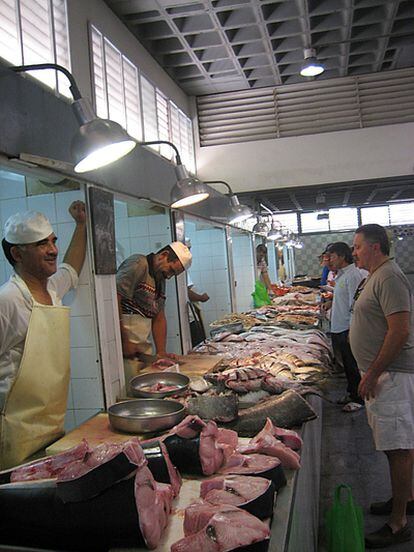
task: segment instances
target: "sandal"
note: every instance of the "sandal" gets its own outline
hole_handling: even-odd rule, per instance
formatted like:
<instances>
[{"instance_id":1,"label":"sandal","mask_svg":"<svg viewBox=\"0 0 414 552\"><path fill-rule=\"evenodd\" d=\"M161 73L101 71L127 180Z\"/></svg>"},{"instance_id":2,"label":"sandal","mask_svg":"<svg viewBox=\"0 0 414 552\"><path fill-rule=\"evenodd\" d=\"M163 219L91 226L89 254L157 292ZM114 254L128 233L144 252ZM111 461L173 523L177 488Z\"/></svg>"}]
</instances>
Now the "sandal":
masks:
<instances>
[{"instance_id":1,"label":"sandal","mask_svg":"<svg viewBox=\"0 0 414 552\"><path fill-rule=\"evenodd\" d=\"M363 408L364 408L364 404L362 404L355 402L348 402L342 409L343 412L355 412Z\"/></svg>"}]
</instances>

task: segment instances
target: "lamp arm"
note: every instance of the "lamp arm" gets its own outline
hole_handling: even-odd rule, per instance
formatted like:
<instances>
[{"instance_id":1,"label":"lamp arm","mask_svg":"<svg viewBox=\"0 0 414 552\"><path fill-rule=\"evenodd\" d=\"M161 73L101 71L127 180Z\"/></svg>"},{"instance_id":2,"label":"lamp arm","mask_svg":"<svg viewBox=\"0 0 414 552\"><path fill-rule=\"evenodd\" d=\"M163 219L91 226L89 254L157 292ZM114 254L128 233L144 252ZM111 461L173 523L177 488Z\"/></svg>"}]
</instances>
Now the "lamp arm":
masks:
<instances>
[{"instance_id":1,"label":"lamp arm","mask_svg":"<svg viewBox=\"0 0 414 552\"><path fill-rule=\"evenodd\" d=\"M230 186L227 182L219 180L215 181L204 181L205 184L221 184L225 185L228 189L229 191L229 195L233 195L233 192Z\"/></svg>"},{"instance_id":2,"label":"lamp arm","mask_svg":"<svg viewBox=\"0 0 414 552\"><path fill-rule=\"evenodd\" d=\"M74 78L72 74L64 67L60 65L52 63L45 63L41 64L36 64L17 66L13 66L9 67L12 71L17 72L25 72L33 70L52 69L62 72L68 79L70 83L70 90L72 94L74 100L78 100L82 98L80 91Z\"/></svg>"},{"instance_id":3,"label":"lamp arm","mask_svg":"<svg viewBox=\"0 0 414 552\"><path fill-rule=\"evenodd\" d=\"M176 157L176 161L177 165L182 165L182 163L180 155L177 148L172 142L160 140L156 140L154 141L136 142L140 145L147 145L164 144L168 145L174 149Z\"/></svg>"}]
</instances>

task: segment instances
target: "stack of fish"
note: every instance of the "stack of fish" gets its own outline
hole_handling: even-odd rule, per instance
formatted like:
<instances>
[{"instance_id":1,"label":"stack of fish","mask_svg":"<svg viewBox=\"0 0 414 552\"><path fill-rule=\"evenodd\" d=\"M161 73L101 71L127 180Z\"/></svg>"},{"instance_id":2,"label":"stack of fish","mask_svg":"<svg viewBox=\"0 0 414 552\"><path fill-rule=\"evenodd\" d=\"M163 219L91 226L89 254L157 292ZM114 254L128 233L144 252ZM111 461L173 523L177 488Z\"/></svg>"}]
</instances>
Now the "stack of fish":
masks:
<instances>
[{"instance_id":1,"label":"stack of fish","mask_svg":"<svg viewBox=\"0 0 414 552\"><path fill-rule=\"evenodd\" d=\"M296 432L284 430L270 419L262 419L260 426L246 445L233 429L218 428L213 421L206 423L196 416L188 416L161 438L140 442L135 437L123 444L106 443L93 448L85 440L73 448L58 455L41 459L0 473L0 531L5 543L37 546L50 549L104 552L110 548L157 548L169 523L174 499L178 496L181 486L180 472L201 477L216 475L211 479L203 479L198 503L185 505L184 538L171 545L171 551L214 550L218 552L228 552L259 545L259 550L267 550L270 534L268 519L273 513L275 493L286 484L285 469L299 470L301 439ZM310 410L306 415L312 417Z\"/></svg>"}]
</instances>

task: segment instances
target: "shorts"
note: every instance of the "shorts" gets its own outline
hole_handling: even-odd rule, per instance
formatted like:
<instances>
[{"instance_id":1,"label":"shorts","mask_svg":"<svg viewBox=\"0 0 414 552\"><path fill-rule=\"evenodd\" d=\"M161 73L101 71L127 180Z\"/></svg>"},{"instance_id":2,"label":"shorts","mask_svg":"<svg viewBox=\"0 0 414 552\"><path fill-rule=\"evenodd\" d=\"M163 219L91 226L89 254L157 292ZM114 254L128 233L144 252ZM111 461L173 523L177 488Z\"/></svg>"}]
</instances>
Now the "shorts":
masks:
<instances>
[{"instance_id":1,"label":"shorts","mask_svg":"<svg viewBox=\"0 0 414 552\"><path fill-rule=\"evenodd\" d=\"M373 399L365 400L368 422L372 430L376 450L381 451L403 449L407 450L414 449L414 373L392 372L384 372L379 383L380 389L378 395Z\"/></svg>"}]
</instances>

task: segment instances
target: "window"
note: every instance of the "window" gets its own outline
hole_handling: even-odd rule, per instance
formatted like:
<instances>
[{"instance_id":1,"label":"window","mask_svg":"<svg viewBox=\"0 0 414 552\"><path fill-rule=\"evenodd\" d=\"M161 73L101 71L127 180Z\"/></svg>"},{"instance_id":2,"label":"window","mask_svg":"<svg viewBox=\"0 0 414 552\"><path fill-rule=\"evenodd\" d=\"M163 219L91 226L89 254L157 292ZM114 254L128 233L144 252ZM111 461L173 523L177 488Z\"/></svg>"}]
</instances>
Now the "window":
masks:
<instances>
[{"instance_id":1,"label":"window","mask_svg":"<svg viewBox=\"0 0 414 552\"><path fill-rule=\"evenodd\" d=\"M329 231L329 217L322 219L318 219L319 212L313 212L309 213L301 213L301 219L302 233L318 232Z\"/></svg>"},{"instance_id":2,"label":"window","mask_svg":"<svg viewBox=\"0 0 414 552\"><path fill-rule=\"evenodd\" d=\"M297 213L274 213L273 217L275 221L280 222L282 226L294 233L298 233L298 217Z\"/></svg>"},{"instance_id":3,"label":"window","mask_svg":"<svg viewBox=\"0 0 414 552\"><path fill-rule=\"evenodd\" d=\"M67 26L66 0L0 0L0 56L14 65L48 63L57 63L70 70L69 50ZM53 70L30 71L31 75L51 88L68 97L72 97L69 88L69 82L64 75Z\"/></svg>"},{"instance_id":4,"label":"window","mask_svg":"<svg viewBox=\"0 0 414 552\"><path fill-rule=\"evenodd\" d=\"M135 66L126 59L117 48L104 37L95 27L91 26L91 41L96 112L99 117L112 119L127 130L130 135L138 140L142 140L142 135L140 101L140 94L138 78L138 72Z\"/></svg>"},{"instance_id":5,"label":"window","mask_svg":"<svg viewBox=\"0 0 414 552\"><path fill-rule=\"evenodd\" d=\"M414 202L408 202L410 203L391 204L389 207L391 225L408 224L414 223Z\"/></svg>"},{"instance_id":6,"label":"window","mask_svg":"<svg viewBox=\"0 0 414 552\"><path fill-rule=\"evenodd\" d=\"M155 88L145 77L141 76L142 104L144 128L144 141L149 141L158 140L157 112L156 97L156 92ZM152 148L159 151L159 145L153 145Z\"/></svg>"},{"instance_id":7,"label":"window","mask_svg":"<svg viewBox=\"0 0 414 552\"><path fill-rule=\"evenodd\" d=\"M334 208L329 210L329 222L330 230L339 230L337 231L346 230L350 230L358 228L358 213L357 208Z\"/></svg>"},{"instance_id":8,"label":"window","mask_svg":"<svg viewBox=\"0 0 414 552\"><path fill-rule=\"evenodd\" d=\"M157 121L158 135L158 139L161 140L169 141L169 107L167 98L157 89L156 90ZM160 153L165 157L170 160L175 159L174 152L170 146L165 144L160 146Z\"/></svg>"},{"instance_id":9,"label":"window","mask_svg":"<svg viewBox=\"0 0 414 552\"><path fill-rule=\"evenodd\" d=\"M390 226L389 211L388 206L379 206L377 207L364 207L360 209L361 215L361 220L362 224L369 224L374 223L379 224L383 226Z\"/></svg>"},{"instance_id":10,"label":"window","mask_svg":"<svg viewBox=\"0 0 414 552\"><path fill-rule=\"evenodd\" d=\"M191 119L167 98L150 80L140 73L139 69L129 60L94 26L90 25L93 74L96 112L100 117L109 118L117 122L126 129L129 134L140 141L148 141L161 140L172 142L178 149L182 162L190 172L195 173L195 160L193 142L193 132ZM167 145L153 145L152 148L166 158L175 161L174 151Z\"/></svg>"}]
</instances>

